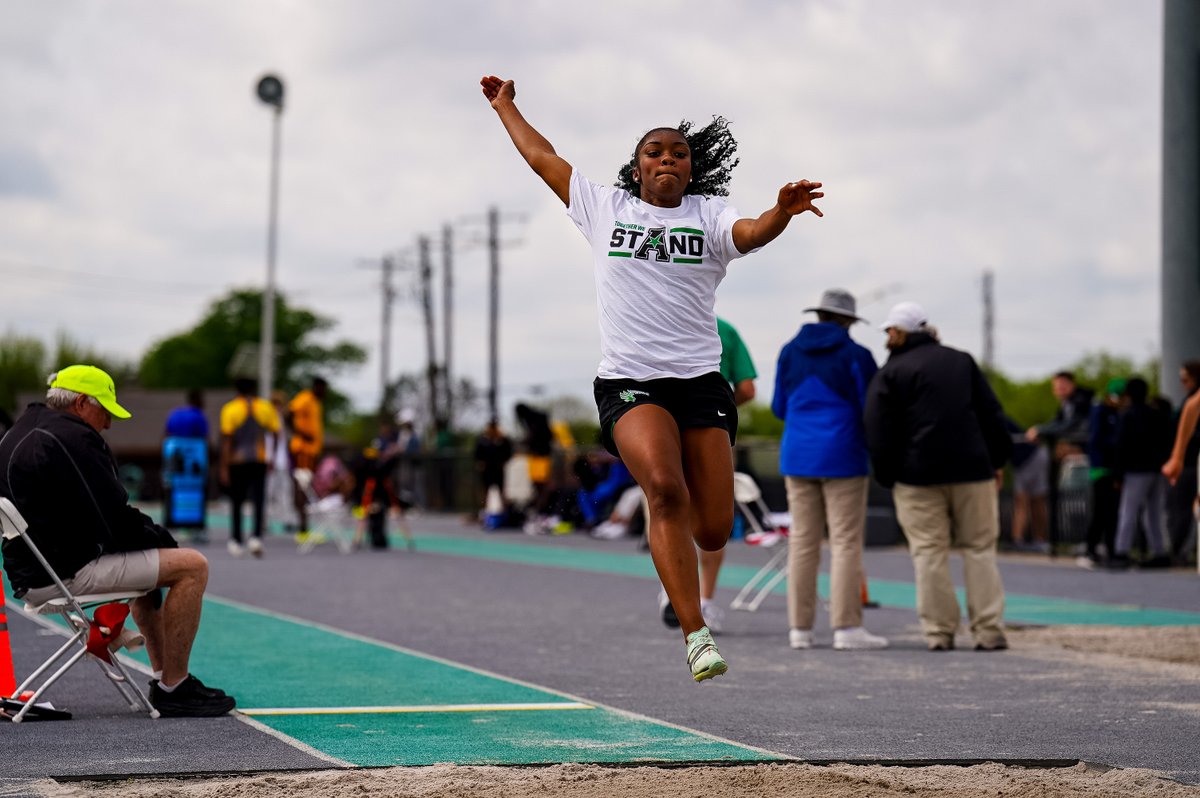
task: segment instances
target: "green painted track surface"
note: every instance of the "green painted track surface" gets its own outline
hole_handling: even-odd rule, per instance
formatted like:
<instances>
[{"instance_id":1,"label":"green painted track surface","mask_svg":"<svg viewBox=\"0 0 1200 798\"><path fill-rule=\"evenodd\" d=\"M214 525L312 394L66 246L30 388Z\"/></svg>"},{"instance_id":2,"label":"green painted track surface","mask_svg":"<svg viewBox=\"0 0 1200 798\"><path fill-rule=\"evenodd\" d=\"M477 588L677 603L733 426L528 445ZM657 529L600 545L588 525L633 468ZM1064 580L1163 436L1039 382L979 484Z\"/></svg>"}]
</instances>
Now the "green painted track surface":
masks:
<instances>
[{"instance_id":1,"label":"green painted track surface","mask_svg":"<svg viewBox=\"0 0 1200 798\"><path fill-rule=\"evenodd\" d=\"M623 763L634 762L759 761L785 758L603 707L575 708L576 699L339 631L217 599L205 599L204 616L192 658L192 670L212 685L236 684L239 709L286 708L393 707L528 703L562 703L563 709L499 711L406 711L402 713L271 715L254 715L256 721L331 756L357 766L424 765L442 762L465 764L533 764L567 762ZM144 651L134 656L146 664Z\"/></svg>"},{"instance_id":2,"label":"green painted track surface","mask_svg":"<svg viewBox=\"0 0 1200 798\"><path fill-rule=\"evenodd\" d=\"M449 555L657 579L649 556L609 553L576 548L513 544L484 539L471 539L441 536L418 537L419 550ZM1121 604L1101 603L1035 595L1007 593L1005 618L1009 621L1036 624L1069 624L1135 626L1200 625L1200 613ZM871 598L884 606L916 610L916 589L914 583L872 578L870 582ZM721 569L719 583L721 587L739 589L758 568L726 562ZM823 573L818 576L818 589L822 597L828 597L828 574ZM786 583L781 583L772 592L786 595ZM965 593L959 590L959 601L965 607Z\"/></svg>"}]
</instances>

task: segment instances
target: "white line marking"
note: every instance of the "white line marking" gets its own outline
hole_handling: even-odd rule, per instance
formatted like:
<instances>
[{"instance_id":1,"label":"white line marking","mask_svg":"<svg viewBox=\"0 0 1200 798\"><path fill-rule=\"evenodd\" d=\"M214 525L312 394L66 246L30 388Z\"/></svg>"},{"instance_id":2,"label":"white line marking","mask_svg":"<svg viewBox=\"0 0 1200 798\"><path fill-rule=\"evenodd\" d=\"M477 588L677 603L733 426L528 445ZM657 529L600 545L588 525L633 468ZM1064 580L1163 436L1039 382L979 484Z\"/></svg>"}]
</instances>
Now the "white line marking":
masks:
<instances>
[{"instance_id":1,"label":"white line marking","mask_svg":"<svg viewBox=\"0 0 1200 798\"><path fill-rule=\"evenodd\" d=\"M417 705L397 706L264 708L239 709L241 714L253 716L372 714L429 713L520 711L589 710L595 708L591 705L577 702L566 703L556 702L554 703L515 703L469 704Z\"/></svg>"},{"instance_id":2,"label":"white line marking","mask_svg":"<svg viewBox=\"0 0 1200 798\"><path fill-rule=\"evenodd\" d=\"M334 757L291 737L235 710L235 716L243 723L257 730L275 738L311 756L334 765L339 768L351 769L361 767L353 763Z\"/></svg>"}]
</instances>

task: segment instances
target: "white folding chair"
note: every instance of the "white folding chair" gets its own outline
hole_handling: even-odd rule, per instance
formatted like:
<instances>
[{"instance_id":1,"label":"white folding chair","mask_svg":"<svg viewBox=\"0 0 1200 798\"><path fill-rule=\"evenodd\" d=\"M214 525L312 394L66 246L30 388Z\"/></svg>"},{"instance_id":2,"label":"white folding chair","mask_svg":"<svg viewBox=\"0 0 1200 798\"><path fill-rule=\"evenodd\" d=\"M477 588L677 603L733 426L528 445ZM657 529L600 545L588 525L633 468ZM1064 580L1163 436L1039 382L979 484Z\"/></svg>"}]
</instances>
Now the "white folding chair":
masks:
<instances>
[{"instance_id":1,"label":"white folding chair","mask_svg":"<svg viewBox=\"0 0 1200 798\"><path fill-rule=\"evenodd\" d=\"M331 539L343 554L348 554L353 550L355 543L357 522L354 518L350 504L340 495L335 493L325 497L318 496L313 486L313 472L306 469L296 469L294 473L295 481L302 491L305 498L309 526L306 536L298 541L298 550L300 554L308 554L316 545Z\"/></svg>"},{"instance_id":2,"label":"white folding chair","mask_svg":"<svg viewBox=\"0 0 1200 798\"><path fill-rule=\"evenodd\" d=\"M763 501L761 491L755 480L747 473L735 472L734 477L734 502L750 529L745 538L748 543L765 547L772 547L780 543L784 543L746 583L730 605L732 609L752 612L757 610L768 594L787 575L788 551L786 543L788 531L787 525L771 522L775 516ZM760 515L770 527L766 529L759 520Z\"/></svg>"},{"instance_id":3,"label":"white folding chair","mask_svg":"<svg viewBox=\"0 0 1200 798\"><path fill-rule=\"evenodd\" d=\"M17 687L13 697L19 696L51 669L57 667L52 674L37 686L12 718L13 723L20 723L42 695L72 667L89 654L87 647L90 633L96 621L88 615L88 610L106 604L131 601L144 595L149 591L127 591L99 594L73 595L46 560L27 531L27 523L9 499L0 496L0 525L4 539L21 539L49 575L62 595L39 605L23 604L26 612L41 615L61 615L71 633L68 640ZM133 710L145 710L151 718L159 718L159 713L150 703L143 692L132 680L126 667L113 652L108 663L96 656L90 656ZM130 635L125 645L130 648L141 647L141 637Z\"/></svg>"}]
</instances>

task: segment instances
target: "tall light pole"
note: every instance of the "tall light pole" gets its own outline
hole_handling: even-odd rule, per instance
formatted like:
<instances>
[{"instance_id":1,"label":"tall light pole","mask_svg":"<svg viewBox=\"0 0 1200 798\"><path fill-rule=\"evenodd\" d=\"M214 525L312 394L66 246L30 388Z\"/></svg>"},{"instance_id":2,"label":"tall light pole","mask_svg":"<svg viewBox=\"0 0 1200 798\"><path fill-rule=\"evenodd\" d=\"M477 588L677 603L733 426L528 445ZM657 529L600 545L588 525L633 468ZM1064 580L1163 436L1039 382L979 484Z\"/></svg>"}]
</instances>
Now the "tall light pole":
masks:
<instances>
[{"instance_id":1,"label":"tall light pole","mask_svg":"<svg viewBox=\"0 0 1200 798\"><path fill-rule=\"evenodd\" d=\"M275 306L275 283L279 171L282 113L284 105L284 85L278 77L268 74L259 79L256 90L259 100L274 108L273 119L267 250L267 276L263 299L262 320L259 359L259 396L268 397L273 389Z\"/></svg>"}]
</instances>

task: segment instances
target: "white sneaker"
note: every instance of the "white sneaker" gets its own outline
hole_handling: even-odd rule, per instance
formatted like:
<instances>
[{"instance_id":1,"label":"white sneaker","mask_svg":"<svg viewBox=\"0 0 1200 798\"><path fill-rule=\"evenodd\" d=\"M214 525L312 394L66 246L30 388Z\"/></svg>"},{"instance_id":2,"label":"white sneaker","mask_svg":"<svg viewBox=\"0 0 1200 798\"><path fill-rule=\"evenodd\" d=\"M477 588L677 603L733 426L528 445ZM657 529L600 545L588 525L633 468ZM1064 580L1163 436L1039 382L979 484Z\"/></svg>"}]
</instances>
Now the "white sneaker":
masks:
<instances>
[{"instance_id":1,"label":"white sneaker","mask_svg":"<svg viewBox=\"0 0 1200 798\"><path fill-rule=\"evenodd\" d=\"M592 529L591 534L593 538L606 540L617 539L625 536L627 529L626 525L618 522L610 521L605 521Z\"/></svg>"},{"instance_id":2,"label":"white sneaker","mask_svg":"<svg viewBox=\"0 0 1200 798\"><path fill-rule=\"evenodd\" d=\"M723 624L725 613L715 601L702 599L701 602L701 611L705 624L713 634L717 634L723 631Z\"/></svg>"},{"instance_id":3,"label":"white sneaker","mask_svg":"<svg viewBox=\"0 0 1200 798\"><path fill-rule=\"evenodd\" d=\"M811 649L813 642L813 635L811 630L793 628L789 630L789 646L793 649Z\"/></svg>"},{"instance_id":4,"label":"white sneaker","mask_svg":"<svg viewBox=\"0 0 1200 798\"><path fill-rule=\"evenodd\" d=\"M260 559L263 555L263 547L261 539L252 536L248 542L248 551L255 557Z\"/></svg>"},{"instance_id":5,"label":"white sneaker","mask_svg":"<svg viewBox=\"0 0 1200 798\"><path fill-rule=\"evenodd\" d=\"M232 539L227 542L227 549L230 555L234 557L242 557L244 550L241 544Z\"/></svg>"},{"instance_id":6,"label":"white sneaker","mask_svg":"<svg viewBox=\"0 0 1200 798\"><path fill-rule=\"evenodd\" d=\"M881 636L871 634L861 627L835 630L833 646L834 650L859 650L882 649L888 647L888 640Z\"/></svg>"}]
</instances>

